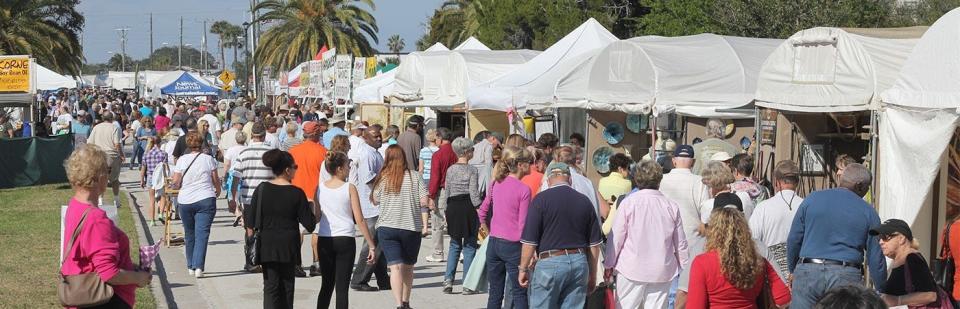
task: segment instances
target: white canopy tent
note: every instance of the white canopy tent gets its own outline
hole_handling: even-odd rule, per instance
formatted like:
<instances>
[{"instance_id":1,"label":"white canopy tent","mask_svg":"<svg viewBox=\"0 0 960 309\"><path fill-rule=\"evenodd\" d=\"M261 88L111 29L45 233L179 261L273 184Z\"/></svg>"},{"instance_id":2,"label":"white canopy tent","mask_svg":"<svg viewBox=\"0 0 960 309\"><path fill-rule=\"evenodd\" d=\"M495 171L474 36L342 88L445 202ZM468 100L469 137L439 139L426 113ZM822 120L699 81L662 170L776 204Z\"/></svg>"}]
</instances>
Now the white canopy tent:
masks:
<instances>
[{"instance_id":1,"label":"white canopy tent","mask_svg":"<svg viewBox=\"0 0 960 309\"><path fill-rule=\"evenodd\" d=\"M527 50L490 51L488 50L456 50L452 51L420 52L411 53L397 69L396 82L392 96L406 102L393 105L408 107L451 107L465 103L467 91L470 87L489 81L513 69L535 57L540 52Z\"/></svg>"},{"instance_id":2,"label":"white canopy tent","mask_svg":"<svg viewBox=\"0 0 960 309\"><path fill-rule=\"evenodd\" d=\"M454 48L454 50L484 50L489 51L491 49L474 37L471 36L466 40Z\"/></svg>"},{"instance_id":3,"label":"white canopy tent","mask_svg":"<svg viewBox=\"0 0 960 309\"><path fill-rule=\"evenodd\" d=\"M354 86L353 93L353 101L356 103L383 103L385 97L389 97L393 90L395 84L396 76L398 69L395 69L388 72L363 80L359 84ZM443 44L438 42L425 50L426 52L439 51L446 51L450 50Z\"/></svg>"},{"instance_id":4,"label":"white canopy tent","mask_svg":"<svg viewBox=\"0 0 960 309\"><path fill-rule=\"evenodd\" d=\"M842 29L818 27L799 31L781 44L769 57L761 69L755 97L757 106L797 112L844 112L870 110L875 109L879 100L879 93L889 88L893 83L901 67L916 43L917 39L886 39L853 34Z\"/></svg>"},{"instance_id":5,"label":"white canopy tent","mask_svg":"<svg viewBox=\"0 0 960 309\"><path fill-rule=\"evenodd\" d=\"M107 77L106 86L119 90L130 89L135 89L137 83L136 74L135 72L129 72L109 71Z\"/></svg>"},{"instance_id":6,"label":"white canopy tent","mask_svg":"<svg viewBox=\"0 0 960 309\"><path fill-rule=\"evenodd\" d=\"M37 79L36 77L37 85L36 89L41 90L54 90L62 88L72 89L77 87L77 82L75 79L61 75L41 65L37 64L36 67Z\"/></svg>"},{"instance_id":7,"label":"white canopy tent","mask_svg":"<svg viewBox=\"0 0 960 309\"><path fill-rule=\"evenodd\" d=\"M657 113L671 111L684 115L702 117L751 118L753 113L728 111L749 104L753 98L756 77L763 61L783 40L734 37L711 34L700 34L691 36L673 37L647 36L613 42L589 60L582 63L557 82L556 89L556 102L542 107L569 107L624 112L634 114Z\"/></svg>"},{"instance_id":8,"label":"white canopy tent","mask_svg":"<svg viewBox=\"0 0 960 309\"><path fill-rule=\"evenodd\" d=\"M954 9L943 16L927 30L908 57L891 87L880 94L883 107L880 111L879 132L879 167L878 200L879 214L882 219L899 218L911 225L925 219L917 217L930 194L932 185L939 172L944 158L949 158L945 153L958 124L958 116L960 105L960 77L957 73L960 69L960 15L960 9Z\"/></svg>"},{"instance_id":9,"label":"white canopy tent","mask_svg":"<svg viewBox=\"0 0 960 309\"><path fill-rule=\"evenodd\" d=\"M467 100L469 110L476 110L486 109L490 110L505 111L511 108L521 110L525 108L528 102L545 103L552 102L556 83L578 65L588 59L602 48L618 40L615 36L594 19L588 20L531 60L503 75L491 81L470 89Z\"/></svg>"}]
</instances>

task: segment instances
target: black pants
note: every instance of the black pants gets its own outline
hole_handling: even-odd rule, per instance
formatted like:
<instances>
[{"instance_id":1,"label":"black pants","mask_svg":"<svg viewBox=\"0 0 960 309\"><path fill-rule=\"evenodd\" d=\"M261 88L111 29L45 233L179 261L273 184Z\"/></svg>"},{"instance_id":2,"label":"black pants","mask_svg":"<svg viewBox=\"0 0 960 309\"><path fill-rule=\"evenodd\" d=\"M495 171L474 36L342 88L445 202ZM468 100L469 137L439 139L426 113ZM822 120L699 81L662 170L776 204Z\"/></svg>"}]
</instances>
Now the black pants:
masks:
<instances>
[{"instance_id":1,"label":"black pants","mask_svg":"<svg viewBox=\"0 0 960 309\"><path fill-rule=\"evenodd\" d=\"M349 308L348 297L351 271L354 257L356 254L356 245L353 237L318 237L319 262L322 279L321 282L321 289L318 296L317 309L324 309L329 308L334 289L337 295L336 309L345 309Z\"/></svg>"},{"instance_id":2,"label":"black pants","mask_svg":"<svg viewBox=\"0 0 960 309\"><path fill-rule=\"evenodd\" d=\"M114 294L108 302L104 304L98 306L90 307L86 308L101 309L129 309L132 307L123 301L118 295Z\"/></svg>"},{"instance_id":3,"label":"black pants","mask_svg":"<svg viewBox=\"0 0 960 309\"><path fill-rule=\"evenodd\" d=\"M380 246L376 246L375 251L375 258L376 260L374 265L370 265L366 263L369 246L366 241L364 241L356 261L352 277L351 285L368 284L374 274L376 275L378 287L383 288L390 287L390 278L387 269L387 262ZM369 230L373 239L377 239L376 218L365 219Z\"/></svg>"},{"instance_id":4,"label":"black pants","mask_svg":"<svg viewBox=\"0 0 960 309\"><path fill-rule=\"evenodd\" d=\"M252 246L253 242L253 238L249 236L247 236L246 231L246 229L243 230L244 235L244 239L245 241L243 249L244 250L243 254L245 258L245 266L244 264L245 269L248 269L254 267L255 265L252 260L250 255L249 254L249 248Z\"/></svg>"},{"instance_id":5,"label":"black pants","mask_svg":"<svg viewBox=\"0 0 960 309\"><path fill-rule=\"evenodd\" d=\"M266 262L261 264L264 285L263 290L263 308L267 309L278 308L293 308L293 304L295 287L295 263L282 263Z\"/></svg>"}]
</instances>

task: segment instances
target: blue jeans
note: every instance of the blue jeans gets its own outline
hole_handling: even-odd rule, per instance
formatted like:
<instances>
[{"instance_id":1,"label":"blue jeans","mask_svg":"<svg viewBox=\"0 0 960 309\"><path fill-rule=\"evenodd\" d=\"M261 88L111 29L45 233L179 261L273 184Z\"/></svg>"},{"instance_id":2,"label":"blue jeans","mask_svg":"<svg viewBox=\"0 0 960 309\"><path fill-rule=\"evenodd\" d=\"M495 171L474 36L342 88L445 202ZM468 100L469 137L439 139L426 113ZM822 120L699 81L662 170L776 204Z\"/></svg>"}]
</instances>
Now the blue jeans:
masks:
<instances>
[{"instance_id":1,"label":"blue jeans","mask_svg":"<svg viewBox=\"0 0 960 309\"><path fill-rule=\"evenodd\" d=\"M519 286L518 277L518 267L520 259L521 249L521 243L490 237L488 241L490 242L487 253L487 262L488 280L490 285L487 309L500 309L502 305L505 292L505 284L509 289L509 294L512 299L512 304L514 309L528 309L528 303L526 289Z\"/></svg>"},{"instance_id":2,"label":"blue jeans","mask_svg":"<svg viewBox=\"0 0 960 309\"><path fill-rule=\"evenodd\" d=\"M462 251L463 255L464 270L463 273L465 277L479 247L476 236L472 236L464 239L457 239L451 238L449 248L449 254L447 260L446 271L444 279L452 282L455 278L455 274L459 263L459 257Z\"/></svg>"},{"instance_id":3,"label":"blue jeans","mask_svg":"<svg viewBox=\"0 0 960 309\"><path fill-rule=\"evenodd\" d=\"M587 294L587 287L589 276L588 260L586 254L572 254L539 260L536 264L530 282L530 294L529 305L534 308L584 308Z\"/></svg>"},{"instance_id":4,"label":"blue jeans","mask_svg":"<svg viewBox=\"0 0 960 309\"><path fill-rule=\"evenodd\" d=\"M803 263L797 265L793 274L794 278L792 288L792 300L790 304L790 309L808 309L813 307L820 298L828 291L834 288L851 285L863 286L863 276L861 271L856 268L837 265L827 265L819 264Z\"/></svg>"},{"instance_id":5,"label":"blue jeans","mask_svg":"<svg viewBox=\"0 0 960 309\"><path fill-rule=\"evenodd\" d=\"M206 252L212 223L216 212L216 199L212 197L195 202L197 203L187 204L181 203L179 207L180 215L184 229L184 233L185 253L188 269L204 269Z\"/></svg>"}]
</instances>

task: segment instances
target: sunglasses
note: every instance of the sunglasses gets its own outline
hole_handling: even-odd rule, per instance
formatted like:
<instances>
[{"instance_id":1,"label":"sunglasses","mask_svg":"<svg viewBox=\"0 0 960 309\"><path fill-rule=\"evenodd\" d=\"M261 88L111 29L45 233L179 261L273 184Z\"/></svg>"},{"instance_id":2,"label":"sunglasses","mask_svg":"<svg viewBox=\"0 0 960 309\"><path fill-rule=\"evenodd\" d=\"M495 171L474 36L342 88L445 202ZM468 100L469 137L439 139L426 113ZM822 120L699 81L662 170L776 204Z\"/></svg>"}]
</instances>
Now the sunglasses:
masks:
<instances>
[{"instance_id":1,"label":"sunglasses","mask_svg":"<svg viewBox=\"0 0 960 309\"><path fill-rule=\"evenodd\" d=\"M891 234L879 235L880 240L885 241L889 241L894 238L898 236L900 236L900 234L896 233Z\"/></svg>"}]
</instances>

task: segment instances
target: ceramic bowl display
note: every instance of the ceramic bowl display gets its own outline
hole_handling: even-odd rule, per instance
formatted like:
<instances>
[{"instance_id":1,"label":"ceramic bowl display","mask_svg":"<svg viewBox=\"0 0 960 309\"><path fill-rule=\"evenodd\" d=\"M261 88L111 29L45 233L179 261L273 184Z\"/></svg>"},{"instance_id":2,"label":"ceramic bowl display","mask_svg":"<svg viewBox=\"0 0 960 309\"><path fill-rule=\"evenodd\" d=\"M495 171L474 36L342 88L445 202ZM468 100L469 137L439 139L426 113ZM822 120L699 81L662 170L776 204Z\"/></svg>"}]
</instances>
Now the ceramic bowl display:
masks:
<instances>
[{"instance_id":1,"label":"ceramic bowl display","mask_svg":"<svg viewBox=\"0 0 960 309\"><path fill-rule=\"evenodd\" d=\"M604 174L610 172L609 161L611 156L615 153L613 149L607 146L602 146L595 150L592 156L592 162L598 173Z\"/></svg>"},{"instance_id":2,"label":"ceramic bowl display","mask_svg":"<svg viewBox=\"0 0 960 309\"><path fill-rule=\"evenodd\" d=\"M625 132L623 125L617 122L611 122L606 124L602 133L603 138L611 145L619 144L623 140Z\"/></svg>"}]
</instances>

